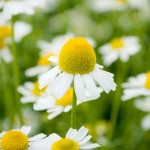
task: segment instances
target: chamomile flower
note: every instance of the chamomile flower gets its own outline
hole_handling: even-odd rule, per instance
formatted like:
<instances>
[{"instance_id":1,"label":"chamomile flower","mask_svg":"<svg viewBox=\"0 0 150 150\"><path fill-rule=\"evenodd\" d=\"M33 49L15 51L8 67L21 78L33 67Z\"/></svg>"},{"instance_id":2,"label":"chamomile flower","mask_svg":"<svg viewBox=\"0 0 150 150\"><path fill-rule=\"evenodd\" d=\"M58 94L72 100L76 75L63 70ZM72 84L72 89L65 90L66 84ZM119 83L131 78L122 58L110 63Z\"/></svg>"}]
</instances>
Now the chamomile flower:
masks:
<instances>
[{"instance_id":1,"label":"chamomile flower","mask_svg":"<svg viewBox=\"0 0 150 150\"><path fill-rule=\"evenodd\" d=\"M148 98L141 99L137 99L135 102L135 107L141 110L141 111L148 112L148 114L142 118L141 125L144 130L149 130L150 128L150 97L146 97Z\"/></svg>"},{"instance_id":2,"label":"chamomile flower","mask_svg":"<svg viewBox=\"0 0 150 150\"><path fill-rule=\"evenodd\" d=\"M140 49L139 39L138 37L130 36L126 36L128 37L124 37L116 38L112 39L111 42L104 45L99 48L99 54L100 52L103 56L103 60L105 65L109 66L110 65L118 59L119 59L124 62L127 62L130 56L135 55Z\"/></svg>"},{"instance_id":3,"label":"chamomile flower","mask_svg":"<svg viewBox=\"0 0 150 150\"><path fill-rule=\"evenodd\" d=\"M47 59L51 56L58 56L59 52L60 52L61 48L68 40L74 36L75 35L71 33L67 33L67 34L55 37L50 43L42 40L39 41L37 45L38 45L38 46L41 50L39 60L38 58L37 66L29 68L25 71L25 75L28 77L37 76L35 75L40 75L46 72L52 67L56 64L56 62L50 61ZM93 39L89 37L88 40L92 45L93 46L95 46L96 45L94 40Z\"/></svg>"},{"instance_id":4,"label":"chamomile flower","mask_svg":"<svg viewBox=\"0 0 150 150\"><path fill-rule=\"evenodd\" d=\"M92 6L93 10L97 12L104 12L118 10L124 10L122 9L126 8L127 0L94 0L94 1L91 6Z\"/></svg>"},{"instance_id":5,"label":"chamomile flower","mask_svg":"<svg viewBox=\"0 0 150 150\"><path fill-rule=\"evenodd\" d=\"M21 98L21 102L24 103L31 103L36 102L39 98L43 97L44 100L44 98L46 87L41 89L39 89L39 85L38 82L33 83L31 82L26 82L23 86L19 86L18 89L19 93L23 95Z\"/></svg>"},{"instance_id":6,"label":"chamomile flower","mask_svg":"<svg viewBox=\"0 0 150 150\"><path fill-rule=\"evenodd\" d=\"M111 89L113 92L116 88L116 84L114 83L113 74L102 70L103 67L97 64L96 63L96 56L94 51L92 47L86 39L81 37L77 37L79 38L72 38L67 41L62 48L60 52L58 57L50 57L50 60L53 60L58 61L58 65L44 74L39 78L39 84L40 88L47 86L47 93L51 94L58 99L62 97L70 87L73 81L74 85L75 93L79 101L86 99L86 91L89 93L90 97L93 97L93 99L97 99L100 95L97 84L98 85L100 85L103 90L107 93L109 93Z\"/></svg>"},{"instance_id":7,"label":"chamomile flower","mask_svg":"<svg viewBox=\"0 0 150 150\"><path fill-rule=\"evenodd\" d=\"M37 143L45 137L47 135L42 134L42 133L37 135L30 138L29 139L28 135L31 130L31 127L29 126L25 126L21 127L21 129L15 129L8 131L3 131L0 135L0 149L3 150L24 150L28 149L32 150L31 148L33 144L35 148L37 148L39 147L34 145L35 141Z\"/></svg>"},{"instance_id":8,"label":"chamomile flower","mask_svg":"<svg viewBox=\"0 0 150 150\"><path fill-rule=\"evenodd\" d=\"M71 87L65 94L62 98L58 99L57 99L52 96L47 96L47 98L42 98L37 101L36 102L33 107L34 109L34 110L38 111L43 110L47 110L48 114L49 112L48 119L52 119L57 116L63 112L69 112L67 111L71 110L71 106L73 97L73 90Z\"/></svg>"},{"instance_id":9,"label":"chamomile flower","mask_svg":"<svg viewBox=\"0 0 150 150\"><path fill-rule=\"evenodd\" d=\"M146 72L148 73L143 73L138 75L135 77L130 77L127 82L123 83L123 85L122 85L124 89L122 99L124 101L137 97L142 96L150 96L150 72Z\"/></svg>"},{"instance_id":10,"label":"chamomile flower","mask_svg":"<svg viewBox=\"0 0 150 150\"><path fill-rule=\"evenodd\" d=\"M36 66L29 68L25 71L25 75L28 77L30 77L34 76L39 75L48 71L48 70L55 64L47 59L51 56L56 56L58 55L61 48L64 43L70 38L74 36L72 33L67 33L67 34L55 37L50 43L42 40L38 41L37 45L41 50L39 60L38 58L37 66Z\"/></svg>"},{"instance_id":11,"label":"chamomile flower","mask_svg":"<svg viewBox=\"0 0 150 150\"><path fill-rule=\"evenodd\" d=\"M86 134L88 134L88 129L83 126L78 130L70 128L67 133L65 138L63 138L56 134L55 133L50 135L44 139L40 141L38 145L40 150L41 149L44 147L44 150L84 150L91 149L89 150L99 147L99 144L95 143L92 143L90 142L91 136ZM34 148L34 144L32 147ZM36 142L35 145L36 147Z\"/></svg>"},{"instance_id":12,"label":"chamomile flower","mask_svg":"<svg viewBox=\"0 0 150 150\"><path fill-rule=\"evenodd\" d=\"M5 1L3 5L3 13L8 20L10 20L12 17L13 16L21 14L33 15L35 11L34 12L34 8L29 5L29 4L24 1L21 1L17 0L15 1Z\"/></svg>"},{"instance_id":13,"label":"chamomile flower","mask_svg":"<svg viewBox=\"0 0 150 150\"><path fill-rule=\"evenodd\" d=\"M50 95L47 95L47 97L42 97L38 99L38 102L37 100L35 104L34 102L34 107L33 105L34 110L38 111L43 110L47 110L48 114L49 112L48 119L52 119L57 116L63 112L67 112L71 110L72 106L73 94L73 88L69 88L63 97L59 99L57 99L54 97ZM91 97L88 97L88 93L85 94L87 94L87 98L84 102L88 101L94 98ZM81 101L77 101L77 105L81 104ZM100 92L102 92L101 88L100 90L99 88Z\"/></svg>"},{"instance_id":14,"label":"chamomile flower","mask_svg":"<svg viewBox=\"0 0 150 150\"><path fill-rule=\"evenodd\" d=\"M139 1L135 0L94 0L91 5L94 11L99 12L115 11L121 11L127 8L131 8L129 7L133 8L140 9L146 8L144 7L148 4L148 0L137 0Z\"/></svg>"}]
</instances>

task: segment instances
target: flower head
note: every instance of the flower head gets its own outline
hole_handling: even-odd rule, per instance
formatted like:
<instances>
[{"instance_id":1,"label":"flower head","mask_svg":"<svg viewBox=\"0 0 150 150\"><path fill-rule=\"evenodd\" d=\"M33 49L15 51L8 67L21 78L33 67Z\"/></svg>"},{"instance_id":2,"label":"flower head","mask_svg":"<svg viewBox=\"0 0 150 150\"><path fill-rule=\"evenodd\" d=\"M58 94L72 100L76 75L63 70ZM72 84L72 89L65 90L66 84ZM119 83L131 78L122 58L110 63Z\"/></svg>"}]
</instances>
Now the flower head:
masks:
<instances>
[{"instance_id":1,"label":"flower head","mask_svg":"<svg viewBox=\"0 0 150 150\"><path fill-rule=\"evenodd\" d=\"M124 93L122 97L122 100L125 100L123 101L128 100L136 97L143 96L150 96L150 72L146 72L148 73L143 73L139 75L138 75L135 77L130 77L127 82L123 83Z\"/></svg>"},{"instance_id":2,"label":"flower head","mask_svg":"<svg viewBox=\"0 0 150 150\"><path fill-rule=\"evenodd\" d=\"M91 143L90 141L91 137L90 135L87 135L88 131L88 129L83 126L78 130L74 129L71 128L67 133L65 138L63 138L58 135L54 133L55 134L48 135L50 136L46 138L41 141L40 140L39 148L40 148L44 147L45 149L46 150L74 150L91 149L89 150L99 147L99 144L95 143Z\"/></svg>"},{"instance_id":3,"label":"flower head","mask_svg":"<svg viewBox=\"0 0 150 150\"><path fill-rule=\"evenodd\" d=\"M116 84L114 83L113 74L110 73L102 70L102 66L96 64L96 56L94 51L92 47L89 43L85 38L77 37L79 38L72 38L67 41L62 48L58 57L50 57L51 62L53 59L58 60L58 65L46 73L42 75L39 79L39 84L41 89L42 88L48 85L47 92L47 93L52 95L58 99L62 97L69 88L70 87L72 82L74 82L74 87L77 98L80 102L86 99L86 91L91 98L92 99L97 99L100 95L98 88L100 88L96 85L100 85L101 88L107 93L111 90L115 90L116 88Z\"/></svg>"},{"instance_id":4,"label":"flower head","mask_svg":"<svg viewBox=\"0 0 150 150\"><path fill-rule=\"evenodd\" d=\"M140 49L139 39L137 37L129 36L130 37L125 37L115 38L110 41L111 42L104 45L99 48L99 54L100 52L103 56L103 60L105 65L109 66L110 65L118 59L119 59L124 62L127 62L128 61L130 56L135 55Z\"/></svg>"},{"instance_id":5,"label":"flower head","mask_svg":"<svg viewBox=\"0 0 150 150\"><path fill-rule=\"evenodd\" d=\"M29 138L28 135L31 129L31 127L26 126L22 126L24 127L21 127L21 129L16 129L8 131L7 132L3 131L0 135L0 145L2 150L25 150L33 146L31 145L35 143L34 142L40 141L42 139L47 135L41 134L39 134L33 137Z\"/></svg>"}]
</instances>

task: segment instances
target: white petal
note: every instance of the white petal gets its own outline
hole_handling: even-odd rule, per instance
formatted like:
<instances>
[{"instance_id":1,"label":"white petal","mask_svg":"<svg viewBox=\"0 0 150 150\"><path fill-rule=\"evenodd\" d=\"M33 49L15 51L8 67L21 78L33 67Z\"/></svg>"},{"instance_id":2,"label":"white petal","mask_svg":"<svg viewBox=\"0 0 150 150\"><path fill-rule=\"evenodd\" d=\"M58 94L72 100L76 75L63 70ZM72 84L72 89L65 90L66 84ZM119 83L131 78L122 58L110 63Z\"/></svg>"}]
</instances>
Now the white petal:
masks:
<instances>
[{"instance_id":1,"label":"white petal","mask_svg":"<svg viewBox=\"0 0 150 150\"><path fill-rule=\"evenodd\" d=\"M88 133L88 129L83 126L83 127L80 128L77 133L75 137L74 136L74 140L78 142L82 140L87 134Z\"/></svg>"},{"instance_id":2,"label":"white petal","mask_svg":"<svg viewBox=\"0 0 150 150\"><path fill-rule=\"evenodd\" d=\"M90 135L86 136L81 142L78 143L81 145L85 144L86 143L90 140L92 136Z\"/></svg>"},{"instance_id":3,"label":"white petal","mask_svg":"<svg viewBox=\"0 0 150 150\"><path fill-rule=\"evenodd\" d=\"M66 138L73 139L74 139L75 135L76 137L77 131L78 130L70 128L67 133L66 136Z\"/></svg>"},{"instance_id":4,"label":"white petal","mask_svg":"<svg viewBox=\"0 0 150 150\"><path fill-rule=\"evenodd\" d=\"M58 110L60 111L50 113L48 116L49 121L50 120L54 118L60 114L62 113L63 109Z\"/></svg>"},{"instance_id":5,"label":"white petal","mask_svg":"<svg viewBox=\"0 0 150 150\"><path fill-rule=\"evenodd\" d=\"M31 129L31 127L29 126L23 126L22 128L21 126L21 130L24 134L28 135L30 133Z\"/></svg>"},{"instance_id":6,"label":"white petal","mask_svg":"<svg viewBox=\"0 0 150 150\"><path fill-rule=\"evenodd\" d=\"M90 149L90 150L94 148L100 147L100 145L96 143L92 144L88 144L81 146L80 147L81 150L84 149L85 150Z\"/></svg>"},{"instance_id":7,"label":"white petal","mask_svg":"<svg viewBox=\"0 0 150 150\"><path fill-rule=\"evenodd\" d=\"M41 89L45 87L47 85L52 81L54 80L57 75L60 71L57 65L55 68L54 66L54 68L50 70L46 73L40 76L39 81L39 88Z\"/></svg>"},{"instance_id":8,"label":"white petal","mask_svg":"<svg viewBox=\"0 0 150 150\"><path fill-rule=\"evenodd\" d=\"M50 61L56 63L58 63L58 57L56 56L52 56L47 59Z\"/></svg>"},{"instance_id":9,"label":"white petal","mask_svg":"<svg viewBox=\"0 0 150 150\"><path fill-rule=\"evenodd\" d=\"M74 77L74 87L77 98L77 100L81 101L85 99L86 97L85 89L84 84L82 78L80 74L76 74Z\"/></svg>"},{"instance_id":10,"label":"white petal","mask_svg":"<svg viewBox=\"0 0 150 150\"><path fill-rule=\"evenodd\" d=\"M45 136L46 138L46 135L42 133L37 135L36 135L30 138L29 139L30 142L33 142L44 138Z\"/></svg>"},{"instance_id":11,"label":"white petal","mask_svg":"<svg viewBox=\"0 0 150 150\"><path fill-rule=\"evenodd\" d=\"M96 86L95 82L94 81L91 76L86 74L87 75L84 75L82 76L84 84L86 87L86 89L90 96L94 98L95 99L99 97L100 95L100 94L97 87Z\"/></svg>"}]
</instances>

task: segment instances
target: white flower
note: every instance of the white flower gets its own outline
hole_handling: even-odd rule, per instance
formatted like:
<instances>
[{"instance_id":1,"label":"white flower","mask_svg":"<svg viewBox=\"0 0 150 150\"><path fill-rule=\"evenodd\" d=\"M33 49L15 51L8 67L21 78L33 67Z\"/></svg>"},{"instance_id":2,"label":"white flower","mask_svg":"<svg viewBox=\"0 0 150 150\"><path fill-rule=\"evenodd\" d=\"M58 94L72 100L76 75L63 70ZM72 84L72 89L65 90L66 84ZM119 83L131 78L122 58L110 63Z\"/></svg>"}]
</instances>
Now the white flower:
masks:
<instances>
[{"instance_id":1,"label":"white flower","mask_svg":"<svg viewBox=\"0 0 150 150\"><path fill-rule=\"evenodd\" d=\"M3 131L0 135L0 148L1 150L12 149L16 149L17 146L17 149L28 149L32 150L31 148L33 144L35 148L38 148L38 146L35 146L34 143L36 143L41 142L39 141L46 137L46 135L42 134L43 133L37 135L30 138L29 139L28 135L31 130L31 127L29 126L25 126L21 127L21 129L15 129L8 131Z\"/></svg>"},{"instance_id":2,"label":"white flower","mask_svg":"<svg viewBox=\"0 0 150 150\"><path fill-rule=\"evenodd\" d=\"M41 110L47 110L48 114L49 112L48 119L52 119L57 116L63 112L67 112L71 110L72 106L73 94L73 90L71 87L65 94L62 98L58 99L54 98L53 96L47 95L47 97L42 97L38 99L38 102L37 100L35 104L34 102L34 107L33 105L34 110L38 111ZM88 97L84 102L88 101L92 99L92 97L90 97L86 96ZM81 104L81 102L79 101L77 101L77 105ZM99 90L102 92L102 91L100 88Z\"/></svg>"},{"instance_id":3,"label":"white flower","mask_svg":"<svg viewBox=\"0 0 150 150\"><path fill-rule=\"evenodd\" d=\"M103 90L107 93L109 93L111 89L112 90L114 91L116 89L116 85L113 78L114 75L110 73L103 70L102 69L103 67L97 64L96 63L96 56L92 47L87 41L86 39L82 38L78 37L80 38L71 38L62 48L60 52L59 57L50 57L50 60L54 60L57 61L58 59L58 65L44 74L39 78L39 82L40 88L47 86L47 93L50 94L58 99L62 97L70 87L73 81L76 95L78 100L82 101L86 99L86 90L91 97L93 97L93 99L97 99L100 95L97 85L100 85Z\"/></svg>"},{"instance_id":4,"label":"white flower","mask_svg":"<svg viewBox=\"0 0 150 150\"><path fill-rule=\"evenodd\" d=\"M124 101L137 97L142 96L150 96L150 72L146 73L144 73L140 74L135 77L130 77L127 82L123 83L123 85L122 85L124 89L122 99Z\"/></svg>"},{"instance_id":5,"label":"white flower","mask_svg":"<svg viewBox=\"0 0 150 150\"><path fill-rule=\"evenodd\" d=\"M24 103L30 103L38 101L38 99L43 98L43 100L45 96L45 92L46 88L44 88L40 90L39 87L38 83L37 82L33 83L31 82L27 82L23 85L25 86L19 86L18 88L19 94L20 92L23 96L21 98L21 102Z\"/></svg>"},{"instance_id":6,"label":"white flower","mask_svg":"<svg viewBox=\"0 0 150 150\"><path fill-rule=\"evenodd\" d=\"M104 12L118 10L124 10L122 9L126 8L126 0L94 0L91 5L94 11L99 12Z\"/></svg>"},{"instance_id":7,"label":"white flower","mask_svg":"<svg viewBox=\"0 0 150 150\"><path fill-rule=\"evenodd\" d=\"M148 0L137 0L139 1L135 0L94 0L94 3L93 0L90 6L92 6L93 10L97 12L102 12L113 11L117 11L115 10L121 11L127 8L131 8L130 7L132 8L141 9L145 8L148 3Z\"/></svg>"},{"instance_id":8,"label":"white flower","mask_svg":"<svg viewBox=\"0 0 150 150\"><path fill-rule=\"evenodd\" d=\"M140 99L136 100L135 103L135 107L141 110L141 111L148 112L149 114L148 114L145 116L143 118L141 122L141 125L143 129L147 131L148 130L150 129L150 103L150 97L146 97L148 98Z\"/></svg>"},{"instance_id":9,"label":"white flower","mask_svg":"<svg viewBox=\"0 0 150 150\"><path fill-rule=\"evenodd\" d=\"M131 36L127 36L127 37L116 38L112 39L112 41L111 42L104 45L99 48L99 54L100 52L103 56L103 60L105 65L109 66L110 65L118 59L119 59L124 62L127 62L130 56L134 55L140 50L140 46L138 37Z\"/></svg>"},{"instance_id":10,"label":"white flower","mask_svg":"<svg viewBox=\"0 0 150 150\"><path fill-rule=\"evenodd\" d=\"M21 1L18 0L14 1L8 1L4 3L3 8L3 13L8 20L10 20L12 17L13 16L20 14L22 14L33 15L34 13L34 9L24 1Z\"/></svg>"},{"instance_id":11,"label":"white flower","mask_svg":"<svg viewBox=\"0 0 150 150\"><path fill-rule=\"evenodd\" d=\"M22 39L23 38L27 35L32 31L32 26L29 24L25 22L23 22L17 21L16 23L15 21L14 30L14 34L15 42L20 42Z\"/></svg>"},{"instance_id":12,"label":"white flower","mask_svg":"<svg viewBox=\"0 0 150 150\"><path fill-rule=\"evenodd\" d=\"M9 48L10 47L6 46L2 48L0 48L0 58L1 58L7 63L8 63L12 62L13 58Z\"/></svg>"},{"instance_id":13,"label":"white flower","mask_svg":"<svg viewBox=\"0 0 150 150\"><path fill-rule=\"evenodd\" d=\"M71 33L67 33L67 34L55 37L51 42L48 42L41 40L37 43L38 47L41 49L40 56L39 60L38 61L37 66L29 68L25 71L25 75L28 77L37 76L35 75L40 75L46 72L52 67L56 64L56 62L50 61L48 59L49 57L55 55L53 56L57 56L58 55L60 51L62 46L71 38L75 35ZM94 46L95 46L95 42L92 38L88 38L88 41Z\"/></svg>"},{"instance_id":14,"label":"white flower","mask_svg":"<svg viewBox=\"0 0 150 150\"><path fill-rule=\"evenodd\" d=\"M63 138L56 134L55 133L50 135L46 138L42 140L36 144L36 142L32 147L34 149L37 145L40 150L44 147L44 150L61 150L61 146L62 147L67 150L85 150L89 149L90 150L99 147L99 144L95 143L92 143L90 142L91 136L86 134L88 134L88 129L83 126L78 130L70 128L67 133L65 138ZM34 146L35 144L35 147Z\"/></svg>"}]
</instances>

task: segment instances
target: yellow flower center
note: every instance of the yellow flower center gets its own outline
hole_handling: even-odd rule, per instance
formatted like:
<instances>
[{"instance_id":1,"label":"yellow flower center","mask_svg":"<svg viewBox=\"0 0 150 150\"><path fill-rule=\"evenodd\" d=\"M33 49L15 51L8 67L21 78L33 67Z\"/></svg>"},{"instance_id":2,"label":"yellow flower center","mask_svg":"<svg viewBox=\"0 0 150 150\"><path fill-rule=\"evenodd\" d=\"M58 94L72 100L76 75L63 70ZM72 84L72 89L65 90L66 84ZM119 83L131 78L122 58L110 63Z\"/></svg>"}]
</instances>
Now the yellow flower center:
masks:
<instances>
[{"instance_id":1,"label":"yellow flower center","mask_svg":"<svg viewBox=\"0 0 150 150\"><path fill-rule=\"evenodd\" d=\"M111 42L111 46L113 50L114 50L124 47L125 45L124 41L120 38L114 38Z\"/></svg>"},{"instance_id":2,"label":"yellow flower center","mask_svg":"<svg viewBox=\"0 0 150 150\"><path fill-rule=\"evenodd\" d=\"M8 26L0 26L0 39L3 39L7 37L11 36L12 31L10 27Z\"/></svg>"},{"instance_id":3,"label":"yellow flower center","mask_svg":"<svg viewBox=\"0 0 150 150\"><path fill-rule=\"evenodd\" d=\"M4 40L2 39L0 39L0 49L6 46L6 44Z\"/></svg>"},{"instance_id":4,"label":"yellow flower center","mask_svg":"<svg viewBox=\"0 0 150 150\"><path fill-rule=\"evenodd\" d=\"M39 96L43 93L45 92L47 87L45 87L41 89L39 89L39 83L37 82L35 82L33 87L32 92L35 96Z\"/></svg>"},{"instance_id":5,"label":"yellow flower center","mask_svg":"<svg viewBox=\"0 0 150 150\"><path fill-rule=\"evenodd\" d=\"M149 71L146 75L145 87L148 89L150 89L150 73Z\"/></svg>"},{"instance_id":6,"label":"yellow flower center","mask_svg":"<svg viewBox=\"0 0 150 150\"><path fill-rule=\"evenodd\" d=\"M65 95L60 99L56 100L56 104L58 105L65 106L72 104L73 94L73 88L69 88Z\"/></svg>"},{"instance_id":7,"label":"yellow flower center","mask_svg":"<svg viewBox=\"0 0 150 150\"><path fill-rule=\"evenodd\" d=\"M1 144L2 150L26 150L28 146L28 138L25 134L20 131L9 131L3 135L1 140Z\"/></svg>"},{"instance_id":8,"label":"yellow flower center","mask_svg":"<svg viewBox=\"0 0 150 150\"><path fill-rule=\"evenodd\" d=\"M85 38L79 37L75 38L72 38L66 42L66 43L62 48L60 52L59 57L58 63L61 70L67 72L67 73L76 74L85 74L90 72L93 71L96 63L96 56L94 51L92 47Z\"/></svg>"},{"instance_id":9,"label":"yellow flower center","mask_svg":"<svg viewBox=\"0 0 150 150\"><path fill-rule=\"evenodd\" d=\"M52 62L47 59L51 56L53 56L55 55L51 53L47 53L47 54L39 58L41 59L38 60L38 64L44 66L52 64L50 63Z\"/></svg>"},{"instance_id":10,"label":"yellow flower center","mask_svg":"<svg viewBox=\"0 0 150 150\"><path fill-rule=\"evenodd\" d=\"M79 146L78 143L70 139L65 138L63 139L62 139L56 142L52 145L52 150L79 150Z\"/></svg>"}]
</instances>

